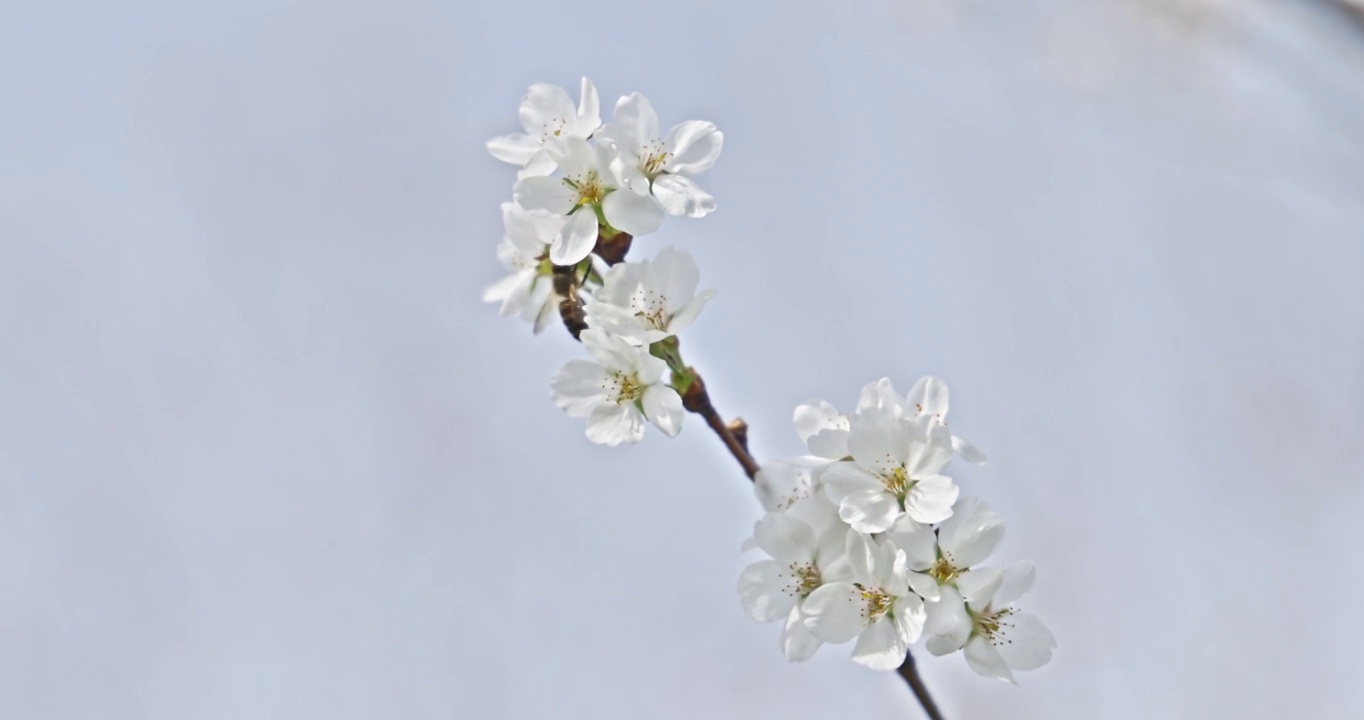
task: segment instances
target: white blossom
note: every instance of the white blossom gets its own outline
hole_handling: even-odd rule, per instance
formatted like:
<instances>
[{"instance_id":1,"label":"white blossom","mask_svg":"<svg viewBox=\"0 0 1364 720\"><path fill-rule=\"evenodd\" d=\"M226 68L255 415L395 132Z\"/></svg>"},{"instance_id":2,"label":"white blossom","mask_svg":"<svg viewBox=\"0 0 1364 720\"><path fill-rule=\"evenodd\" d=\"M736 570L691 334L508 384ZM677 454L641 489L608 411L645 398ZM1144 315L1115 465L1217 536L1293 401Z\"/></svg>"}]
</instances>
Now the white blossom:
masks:
<instances>
[{"instance_id":1,"label":"white blossom","mask_svg":"<svg viewBox=\"0 0 1364 720\"><path fill-rule=\"evenodd\" d=\"M600 220L613 228L637 236L654 232L660 227L664 213L652 198L638 195L625 188L619 172L620 163L613 146L607 143L592 144L580 138L569 137L550 140L544 148L557 164L560 172L558 177L527 177L517 181L513 189L516 202L526 209L568 216L564 230L564 241L559 253L550 255L556 265L569 265L580 261L590 253L596 242Z\"/></svg>"},{"instance_id":2,"label":"white blossom","mask_svg":"<svg viewBox=\"0 0 1364 720\"><path fill-rule=\"evenodd\" d=\"M551 380L553 402L571 416L587 418L586 436L594 442L614 446L622 442L636 442L642 437L646 418L671 438L679 432L685 412L679 394L662 381L668 366L663 361L648 354L647 349L635 347L602 331L589 328L581 333L580 339L595 361L571 360Z\"/></svg>"},{"instance_id":3,"label":"white blossom","mask_svg":"<svg viewBox=\"0 0 1364 720\"><path fill-rule=\"evenodd\" d=\"M1048 663L1057 644L1049 629L1034 616L1019 609L1012 604L1030 588L1035 577L1034 566L1026 561L1004 568L980 568L958 579L957 587L943 586L938 611L930 615L925 632L928 636L927 649L936 656L962 649L969 665L977 674L1016 683L1013 672L1032 670Z\"/></svg>"},{"instance_id":4,"label":"white blossom","mask_svg":"<svg viewBox=\"0 0 1364 720\"><path fill-rule=\"evenodd\" d=\"M620 150L625 178L637 193L654 195L670 215L700 217L715 210L715 199L697 185L691 177L712 166L722 149L723 135L713 123L693 120L675 125L665 136L661 134L659 119L650 102L640 92L619 98L612 122L603 128L600 135L613 141Z\"/></svg>"},{"instance_id":5,"label":"white blossom","mask_svg":"<svg viewBox=\"0 0 1364 720\"><path fill-rule=\"evenodd\" d=\"M576 110L566 90L558 86L544 83L533 84L520 102L519 117L525 133L501 136L488 141L486 145L489 152L497 159L524 167L517 177L546 175L554 171L555 161L543 147L552 139L569 137L587 139L601 127L600 102L595 86L585 76L581 81L580 100Z\"/></svg>"},{"instance_id":6,"label":"white blossom","mask_svg":"<svg viewBox=\"0 0 1364 720\"><path fill-rule=\"evenodd\" d=\"M903 514L920 523L939 522L948 518L959 491L952 479L939 473L952 458L951 438L943 426L926 417L905 418L886 408L868 408L851 419L847 442L852 461L839 461L824 469L822 481L831 500L839 504L841 517L859 532L878 533L886 531Z\"/></svg>"},{"instance_id":7,"label":"white blossom","mask_svg":"<svg viewBox=\"0 0 1364 720\"><path fill-rule=\"evenodd\" d=\"M754 479L755 492L764 509L769 511L784 510L807 498L818 495L823 498L822 489L813 477L812 469L798 458L773 460L762 463L759 471Z\"/></svg>"},{"instance_id":8,"label":"white blossom","mask_svg":"<svg viewBox=\"0 0 1364 720\"><path fill-rule=\"evenodd\" d=\"M858 637L852 655L854 661L876 669L895 669L903 663L910 644L917 640L923 629L925 618L924 601L910 586L904 551L887 542L879 542L850 528L846 534L846 545L851 578L846 581L825 583L809 594L802 607L806 626L815 638L828 643L841 643Z\"/></svg>"},{"instance_id":9,"label":"white blossom","mask_svg":"<svg viewBox=\"0 0 1364 720\"><path fill-rule=\"evenodd\" d=\"M945 420L948 410L948 387L940 377L926 376L919 379L904 398L899 397L888 377L863 387L858 406L859 411L869 408L889 408L895 413L913 418L928 417L945 426ZM955 453L963 459L974 464L983 464L987 462L987 456L966 440L952 435L951 442Z\"/></svg>"},{"instance_id":10,"label":"white blossom","mask_svg":"<svg viewBox=\"0 0 1364 720\"><path fill-rule=\"evenodd\" d=\"M699 270L690 254L674 247L666 247L652 260L621 263L610 268L603 278L603 285L584 308L589 326L602 328L635 344L648 345L674 335L691 324L715 291L707 290L697 294Z\"/></svg>"},{"instance_id":11,"label":"white blossom","mask_svg":"<svg viewBox=\"0 0 1364 720\"><path fill-rule=\"evenodd\" d=\"M558 241L564 218L529 213L514 203L509 202L501 204L505 233L497 249L498 257L511 272L508 276L488 287L483 294L484 302L501 302L500 314L504 316L515 315L534 322L534 332L539 334L554 315L559 303L563 298L554 292L548 256L552 243Z\"/></svg>"},{"instance_id":12,"label":"white blossom","mask_svg":"<svg viewBox=\"0 0 1364 720\"><path fill-rule=\"evenodd\" d=\"M741 573L738 584L741 604L748 615L759 622L772 622L785 619L782 637L783 651L789 660L800 661L810 658L822 643L810 633L803 621L802 605L807 597L824 583L851 579L851 572L845 557L846 529L838 520L836 510L826 498L815 496L796 503L788 510L767 513L755 526L752 538L745 543L745 549L758 548L772 558L751 564Z\"/></svg>"}]
</instances>

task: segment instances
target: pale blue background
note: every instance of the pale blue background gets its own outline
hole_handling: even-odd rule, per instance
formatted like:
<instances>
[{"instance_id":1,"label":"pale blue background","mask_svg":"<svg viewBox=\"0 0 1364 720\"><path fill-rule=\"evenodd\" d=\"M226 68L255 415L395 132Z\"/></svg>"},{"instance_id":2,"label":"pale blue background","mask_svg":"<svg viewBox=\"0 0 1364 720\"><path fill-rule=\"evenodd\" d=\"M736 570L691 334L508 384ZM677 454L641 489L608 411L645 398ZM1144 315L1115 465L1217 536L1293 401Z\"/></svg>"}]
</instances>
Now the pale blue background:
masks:
<instances>
[{"instance_id":1,"label":"pale blue background","mask_svg":"<svg viewBox=\"0 0 1364 720\"><path fill-rule=\"evenodd\" d=\"M953 428L991 454L992 464L954 473L1011 522L999 560L1035 559L1040 580L1026 601L1061 641L1055 661L1014 688L973 676L959 656L921 663L948 718L1356 718L1364 716L1364 561L1364 32L1325 2L1111 2L617 3L26 3L0 12L0 718L920 718L900 679L853 666L842 647L791 666L776 651L778 628L750 623L735 599L740 546L759 510L737 468L693 416L678 439L607 451L548 402L548 376L581 351L558 327L539 339L477 298L501 273L493 252L513 171L484 154L484 139L516 129L516 102L530 82L595 79L607 101L639 89L670 122L710 118L726 132L726 152L702 181L720 202L712 218L674 221L636 247L686 246L719 294L683 341L724 413L744 415L761 458L799 452L789 412L810 396L849 405L865 381L940 373L953 387Z\"/></svg>"}]
</instances>

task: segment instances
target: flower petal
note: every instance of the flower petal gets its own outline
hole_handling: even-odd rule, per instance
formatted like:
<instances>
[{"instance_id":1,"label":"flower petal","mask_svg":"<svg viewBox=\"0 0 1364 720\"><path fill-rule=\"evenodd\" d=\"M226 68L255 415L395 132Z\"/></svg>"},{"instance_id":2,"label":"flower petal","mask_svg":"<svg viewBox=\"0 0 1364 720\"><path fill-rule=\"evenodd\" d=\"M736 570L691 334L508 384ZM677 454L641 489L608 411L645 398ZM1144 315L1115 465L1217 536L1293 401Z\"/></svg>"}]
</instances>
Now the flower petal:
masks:
<instances>
[{"instance_id":1,"label":"flower petal","mask_svg":"<svg viewBox=\"0 0 1364 720\"><path fill-rule=\"evenodd\" d=\"M593 83L584 76L581 80L580 93L580 99L577 111L577 118L573 128L574 134L583 137L588 137L601 126L600 103L598 92Z\"/></svg>"},{"instance_id":2,"label":"flower petal","mask_svg":"<svg viewBox=\"0 0 1364 720\"><path fill-rule=\"evenodd\" d=\"M551 379L552 398L554 403L572 417L586 417L598 406L608 401L604 388L607 382L607 371L600 365L591 361L575 359L567 362Z\"/></svg>"},{"instance_id":3,"label":"flower petal","mask_svg":"<svg viewBox=\"0 0 1364 720\"><path fill-rule=\"evenodd\" d=\"M812 657L822 644L806 627L799 607L795 607L789 614L786 621L781 641L784 655L789 661L796 662L804 661Z\"/></svg>"},{"instance_id":4,"label":"flower petal","mask_svg":"<svg viewBox=\"0 0 1364 720\"><path fill-rule=\"evenodd\" d=\"M978 465L982 465L988 463L988 456L964 439L956 436L952 436L951 441L954 452L960 457L967 462Z\"/></svg>"},{"instance_id":5,"label":"flower petal","mask_svg":"<svg viewBox=\"0 0 1364 720\"><path fill-rule=\"evenodd\" d=\"M993 597L1003 580L1003 568L992 566L990 567L976 568L961 573L956 580L956 586L963 598L974 612L980 612L990 606Z\"/></svg>"},{"instance_id":6,"label":"flower petal","mask_svg":"<svg viewBox=\"0 0 1364 720\"><path fill-rule=\"evenodd\" d=\"M674 216L703 217L716 210L716 199L700 187L695 181L683 175L665 173L654 178L650 187L653 195L667 213Z\"/></svg>"},{"instance_id":7,"label":"flower petal","mask_svg":"<svg viewBox=\"0 0 1364 720\"><path fill-rule=\"evenodd\" d=\"M668 320L668 329L671 334L675 334L690 326L708 301L716 295L716 290L708 289L698 294Z\"/></svg>"},{"instance_id":8,"label":"flower petal","mask_svg":"<svg viewBox=\"0 0 1364 720\"><path fill-rule=\"evenodd\" d=\"M839 505L839 516L858 532L871 534L883 532L892 526L901 513L900 507L895 497L880 489L867 489L850 493L843 498Z\"/></svg>"},{"instance_id":9,"label":"flower petal","mask_svg":"<svg viewBox=\"0 0 1364 720\"><path fill-rule=\"evenodd\" d=\"M623 442L630 443L638 442L642 438L645 424L643 414L632 404L605 403L596 407L587 418L586 436L594 442L613 447Z\"/></svg>"},{"instance_id":10,"label":"flower petal","mask_svg":"<svg viewBox=\"0 0 1364 720\"><path fill-rule=\"evenodd\" d=\"M723 147L723 135L712 122L691 120L678 124L670 130L664 144L666 150L672 154L665 168L672 173L694 174L702 172L712 166L718 157Z\"/></svg>"},{"instance_id":11,"label":"flower petal","mask_svg":"<svg viewBox=\"0 0 1364 720\"><path fill-rule=\"evenodd\" d=\"M926 616L924 630L926 641L925 647L932 655L939 656L951 653L962 648L969 638L973 627L973 622L967 611L964 600L956 588L949 585L941 587L939 601L926 604Z\"/></svg>"},{"instance_id":12,"label":"flower petal","mask_svg":"<svg viewBox=\"0 0 1364 720\"><path fill-rule=\"evenodd\" d=\"M784 564L771 560L766 560L748 565L741 573L738 582L738 591L742 608L756 622L772 622L787 616L795 608L798 598L794 593L788 591L793 582L788 568Z\"/></svg>"},{"instance_id":13,"label":"flower petal","mask_svg":"<svg viewBox=\"0 0 1364 720\"><path fill-rule=\"evenodd\" d=\"M537 138L542 138L546 135L553 136L555 130L574 119L577 114L571 99L567 92L561 87L545 83L536 83L531 86L519 105L519 119L526 133Z\"/></svg>"},{"instance_id":14,"label":"flower petal","mask_svg":"<svg viewBox=\"0 0 1364 720\"><path fill-rule=\"evenodd\" d=\"M637 237L655 232L659 229L664 218L664 211L652 197L641 196L632 192L616 191L606 196L602 203L602 208L608 223L618 229Z\"/></svg>"},{"instance_id":15,"label":"flower petal","mask_svg":"<svg viewBox=\"0 0 1364 720\"><path fill-rule=\"evenodd\" d=\"M590 208L583 207L569 216L559 237L551 244L550 259L555 265L566 266L574 265L586 258L595 246L598 235L598 221Z\"/></svg>"},{"instance_id":16,"label":"flower petal","mask_svg":"<svg viewBox=\"0 0 1364 720\"><path fill-rule=\"evenodd\" d=\"M493 138L487 141L486 148L491 155L499 160L520 166L524 166L535 154L541 150L542 145L536 138L525 134L512 134Z\"/></svg>"},{"instance_id":17,"label":"flower petal","mask_svg":"<svg viewBox=\"0 0 1364 720\"><path fill-rule=\"evenodd\" d=\"M919 379L910 391L907 397L907 402L914 407L917 413L932 416L940 420L944 418L948 411L948 390L946 384L941 378L933 376L926 376Z\"/></svg>"},{"instance_id":18,"label":"flower petal","mask_svg":"<svg viewBox=\"0 0 1364 720\"><path fill-rule=\"evenodd\" d=\"M814 636L824 642L833 643L846 642L859 634L864 627L864 612L866 604L857 588L850 583L838 582L823 585L812 592L801 606L806 626Z\"/></svg>"},{"instance_id":19,"label":"flower petal","mask_svg":"<svg viewBox=\"0 0 1364 720\"><path fill-rule=\"evenodd\" d=\"M910 440L906 467L911 477L916 478L936 474L946 466L953 456L950 431L931 417L925 415L915 419L906 421L909 425L908 435Z\"/></svg>"},{"instance_id":20,"label":"flower petal","mask_svg":"<svg viewBox=\"0 0 1364 720\"><path fill-rule=\"evenodd\" d=\"M648 385L642 397L642 404L645 417L669 437L675 437L680 431L685 413L681 398L674 389L660 383Z\"/></svg>"},{"instance_id":21,"label":"flower petal","mask_svg":"<svg viewBox=\"0 0 1364 720\"><path fill-rule=\"evenodd\" d=\"M898 548L906 552L908 565L911 570L923 571L932 567L937 559L938 537L931 526L915 521L906 515L898 519L886 533L884 537Z\"/></svg>"},{"instance_id":22,"label":"flower petal","mask_svg":"<svg viewBox=\"0 0 1364 720\"><path fill-rule=\"evenodd\" d=\"M1005 534L1004 520L977 497L966 497L959 500L954 507L952 516L942 522L937 535L939 545L954 566L963 569L979 564L998 546Z\"/></svg>"},{"instance_id":23,"label":"flower petal","mask_svg":"<svg viewBox=\"0 0 1364 720\"><path fill-rule=\"evenodd\" d=\"M1050 630L1037 617L1025 612L1012 612L1001 624L1000 630L996 635L997 642L995 648L1009 668L1026 671L1036 669L1048 663L1057 644Z\"/></svg>"},{"instance_id":24,"label":"flower petal","mask_svg":"<svg viewBox=\"0 0 1364 720\"><path fill-rule=\"evenodd\" d=\"M953 513L952 507L958 497L959 489L949 476L933 475L917 480L909 490L904 501L905 512L916 521L923 523L937 523L948 519Z\"/></svg>"},{"instance_id":25,"label":"flower petal","mask_svg":"<svg viewBox=\"0 0 1364 720\"><path fill-rule=\"evenodd\" d=\"M755 524L753 537L757 546L774 559L783 563L807 563L813 558L816 544L816 537L810 526L804 522L781 512L769 512Z\"/></svg>"},{"instance_id":26,"label":"flower petal","mask_svg":"<svg viewBox=\"0 0 1364 720\"><path fill-rule=\"evenodd\" d=\"M548 212L557 215L565 215L573 209L577 198L576 193L558 178L548 177L528 177L517 181L513 187L513 193L516 203L527 210Z\"/></svg>"},{"instance_id":27,"label":"flower petal","mask_svg":"<svg viewBox=\"0 0 1364 720\"><path fill-rule=\"evenodd\" d=\"M992 595L991 604L993 608L998 609L1003 608L1015 602L1032 587L1035 577L1035 568L1033 563L1029 561L1020 561L1004 569L999 587Z\"/></svg>"},{"instance_id":28,"label":"flower petal","mask_svg":"<svg viewBox=\"0 0 1364 720\"><path fill-rule=\"evenodd\" d=\"M904 662L907 651L907 645L895 622L890 617L883 617L870 625L861 633L854 647L852 657L853 661L873 669L882 670L892 670L898 668Z\"/></svg>"},{"instance_id":29,"label":"flower petal","mask_svg":"<svg viewBox=\"0 0 1364 720\"><path fill-rule=\"evenodd\" d=\"M969 666L977 673L983 676L994 678L1017 684L1009 668L995 647L984 636L978 636L971 639L965 646L965 656Z\"/></svg>"},{"instance_id":30,"label":"flower petal","mask_svg":"<svg viewBox=\"0 0 1364 720\"><path fill-rule=\"evenodd\" d=\"M878 475L887 475L904 463L908 456L910 447L909 436L910 426L887 408L867 408L851 419L848 441L849 451L859 466Z\"/></svg>"},{"instance_id":31,"label":"flower petal","mask_svg":"<svg viewBox=\"0 0 1364 720\"><path fill-rule=\"evenodd\" d=\"M926 610L924 600L917 595L907 595L897 599L892 608L893 620L897 630L904 643L911 644L917 641L923 633L926 621Z\"/></svg>"}]
</instances>

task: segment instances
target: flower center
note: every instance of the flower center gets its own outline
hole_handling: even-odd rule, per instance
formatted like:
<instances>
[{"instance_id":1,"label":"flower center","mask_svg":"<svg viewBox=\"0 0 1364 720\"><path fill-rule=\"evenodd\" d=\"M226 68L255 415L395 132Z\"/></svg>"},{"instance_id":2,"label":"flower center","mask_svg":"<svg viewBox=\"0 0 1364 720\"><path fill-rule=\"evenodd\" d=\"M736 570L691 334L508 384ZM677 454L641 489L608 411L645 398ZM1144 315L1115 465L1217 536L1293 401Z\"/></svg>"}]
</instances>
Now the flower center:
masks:
<instances>
[{"instance_id":1,"label":"flower center","mask_svg":"<svg viewBox=\"0 0 1364 720\"><path fill-rule=\"evenodd\" d=\"M601 203L607 193L607 191L596 171L592 170L576 178L564 178L564 183L578 194L574 204L581 206L595 206Z\"/></svg>"},{"instance_id":2,"label":"flower center","mask_svg":"<svg viewBox=\"0 0 1364 720\"><path fill-rule=\"evenodd\" d=\"M791 572L792 581L788 587L788 593L797 595L802 598L806 597L823 583L819 569L811 561L806 563L791 563L788 567Z\"/></svg>"},{"instance_id":3,"label":"flower center","mask_svg":"<svg viewBox=\"0 0 1364 720\"><path fill-rule=\"evenodd\" d=\"M988 607L985 611L974 615L973 635L982 636L993 645L1011 644L1013 640L1002 636L1003 632L1015 626L1007 619L1014 614L1013 608L1006 607L998 611L991 611Z\"/></svg>"},{"instance_id":4,"label":"flower center","mask_svg":"<svg viewBox=\"0 0 1364 720\"><path fill-rule=\"evenodd\" d=\"M959 576L960 572L952 563L949 558L941 555L927 573L934 578L941 584L947 584L953 582Z\"/></svg>"},{"instance_id":5,"label":"flower center","mask_svg":"<svg viewBox=\"0 0 1364 720\"><path fill-rule=\"evenodd\" d=\"M541 143L545 143L550 137L560 137L563 131L567 127L568 121L566 118L552 118L549 122L542 124Z\"/></svg>"},{"instance_id":6,"label":"flower center","mask_svg":"<svg viewBox=\"0 0 1364 720\"><path fill-rule=\"evenodd\" d=\"M855 582L854 585L860 592L864 605L862 613L865 622L869 624L879 619L888 613L893 603L894 598L881 589L867 588Z\"/></svg>"},{"instance_id":7,"label":"flower center","mask_svg":"<svg viewBox=\"0 0 1364 720\"><path fill-rule=\"evenodd\" d=\"M640 170L651 179L661 171L673 154L665 150L661 139L656 139L642 147Z\"/></svg>"},{"instance_id":8,"label":"flower center","mask_svg":"<svg viewBox=\"0 0 1364 720\"><path fill-rule=\"evenodd\" d=\"M906 471L901 465L893 469L890 474L881 476L881 479L887 491L902 499L913 484Z\"/></svg>"},{"instance_id":9,"label":"flower center","mask_svg":"<svg viewBox=\"0 0 1364 720\"><path fill-rule=\"evenodd\" d=\"M617 404L624 404L628 402L633 402L642 396L644 388L634 376L617 371L612 379L612 383L616 388L616 400Z\"/></svg>"},{"instance_id":10,"label":"flower center","mask_svg":"<svg viewBox=\"0 0 1364 720\"><path fill-rule=\"evenodd\" d=\"M662 331L667 331L668 319L665 314L666 298L658 292L641 288L633 295L631 304L637 311L635 315L640 318L652 329Z\"/></svg>"}]
</instances>

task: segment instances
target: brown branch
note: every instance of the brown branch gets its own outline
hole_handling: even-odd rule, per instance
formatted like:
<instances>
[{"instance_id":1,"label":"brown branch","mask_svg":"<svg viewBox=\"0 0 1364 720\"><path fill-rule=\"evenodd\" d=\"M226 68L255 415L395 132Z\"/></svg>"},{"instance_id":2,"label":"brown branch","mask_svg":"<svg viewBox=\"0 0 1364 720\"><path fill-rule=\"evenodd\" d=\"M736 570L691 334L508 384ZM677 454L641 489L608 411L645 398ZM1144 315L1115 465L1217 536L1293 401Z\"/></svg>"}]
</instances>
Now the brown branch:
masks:
<instances>
[{"instance_id":1,"label":"brown branch","mask_svg":"<svg viewBox=\"0 0 1364 720\"><path fill-rule=\"evenodd\" d=\"M932 698L917 669L916 662L912 654L907 652L905 660L897 671L906 681L930 720L944 720L943 716Z\"/></svg>"},{"instance_id":2,"label":"brown branch","mask_svg":"<svg viewBox=\"0 0 1364 720\"><path fill-rule=\"evenodd\" d=\"M739 463L750 480L754 480L759 470L758 462L749 454L746 446L747 426L738 420L742 430L743 442L738 438L731 426L727 425L714 407L701 376L692 368L687 368L691 375L691 381L682 397L684 408L703 417L709 426L720 438L730 452Z\"/></svg>"}]
</instances>

